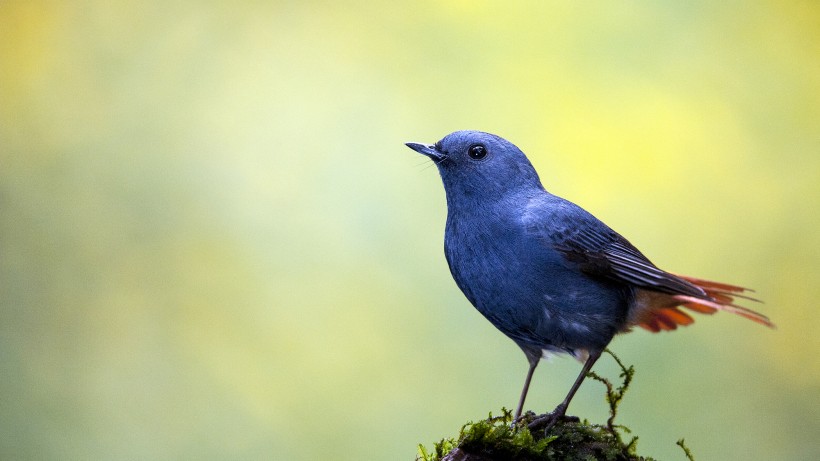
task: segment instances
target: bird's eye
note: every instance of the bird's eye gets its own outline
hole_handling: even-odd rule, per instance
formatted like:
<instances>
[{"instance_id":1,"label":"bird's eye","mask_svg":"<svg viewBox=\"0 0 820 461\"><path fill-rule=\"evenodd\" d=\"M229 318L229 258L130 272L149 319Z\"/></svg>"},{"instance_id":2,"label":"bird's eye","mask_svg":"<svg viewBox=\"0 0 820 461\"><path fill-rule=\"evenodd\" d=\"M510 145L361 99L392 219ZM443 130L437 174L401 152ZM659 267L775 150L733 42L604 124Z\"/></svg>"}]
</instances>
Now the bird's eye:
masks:
<instances>
[{"instance_id":1,"label":"bird's eye","mask_svg":"<svg viewBox=\"0 0 820 461\"><path fill-rule=\"evenodd\" d=\"M474 160L480 160L486 157L488 152L485 146L481 144L476 144L469 147L468 152L469 157Z\"/></svg>"}]
</instances>

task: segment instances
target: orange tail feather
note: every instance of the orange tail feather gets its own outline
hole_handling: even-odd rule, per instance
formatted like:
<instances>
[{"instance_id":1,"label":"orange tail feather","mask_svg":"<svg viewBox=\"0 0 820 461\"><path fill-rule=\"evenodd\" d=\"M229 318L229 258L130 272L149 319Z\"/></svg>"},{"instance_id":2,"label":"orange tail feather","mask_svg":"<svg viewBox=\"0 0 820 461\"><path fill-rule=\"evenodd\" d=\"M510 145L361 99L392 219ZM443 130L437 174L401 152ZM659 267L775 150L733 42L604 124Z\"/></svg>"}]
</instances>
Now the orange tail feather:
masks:
<instances>
[{"instance_id":1,"label":"orange tail feather","mask_svg":"<svg viewBox=\"0 0 820 461\"><path fill-rule=\"evenodd\" d=\"M775 328L774 324L764 315L747 308L734 304L735 298L741 298L757 302L761 302L744 294L753 291L742 287L689 277L679 276L683 279L699 287L706 293L707 297L703 298L683 295L666 296L667 301L650 309L644 310L637 324L641 327L653 332L673 330L679 325L684 326L691 324L694 320L688 315L680 310L681 307L698 313L709 314L719 311L731 312L771 328Z\"/></svg>"}]
</instances>

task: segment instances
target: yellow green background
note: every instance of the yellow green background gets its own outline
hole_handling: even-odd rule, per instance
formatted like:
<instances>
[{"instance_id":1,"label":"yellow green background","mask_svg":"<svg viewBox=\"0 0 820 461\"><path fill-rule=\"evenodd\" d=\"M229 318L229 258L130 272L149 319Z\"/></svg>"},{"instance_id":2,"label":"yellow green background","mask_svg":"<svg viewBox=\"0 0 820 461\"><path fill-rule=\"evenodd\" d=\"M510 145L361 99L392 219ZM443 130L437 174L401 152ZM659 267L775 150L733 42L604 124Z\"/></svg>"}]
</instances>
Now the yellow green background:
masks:
<instances>
[{"instance_id":1,"label":"yellow green background","mask_svg":"<svg viewBox=\"0 0 820 461\"><path fill-rule=\"evenodd\" d=\"M663 269L754 287L767 304L758 307L779 325L775 332L730 314L702 317L685 330L654 335L641 331L615 339L611 347L638 370L619 417L640 436L639 453L665 459L685 459L674 442L683 436L698 459L820 459L820 314L820 4L814 1L576 2L74 2L0 1L0 459L165 459L387 460L414 459L417 445L455 434L462 423L515 404L527 365L522 353L468 305L449 275L442 251L445 206L443 188L431 163L402 145L407 141L434 142L455 129L481 129L507 137L529 154L548 190L577 202L622 233ZM539 367L527 404L532 410L548 411L564 396L580 365L560 357ZM598 422L607 416L601 384L589 381L575 399L569 411ZM600 373L618 378L610 358L595 367Z\"/></svg>"}]
</instances>

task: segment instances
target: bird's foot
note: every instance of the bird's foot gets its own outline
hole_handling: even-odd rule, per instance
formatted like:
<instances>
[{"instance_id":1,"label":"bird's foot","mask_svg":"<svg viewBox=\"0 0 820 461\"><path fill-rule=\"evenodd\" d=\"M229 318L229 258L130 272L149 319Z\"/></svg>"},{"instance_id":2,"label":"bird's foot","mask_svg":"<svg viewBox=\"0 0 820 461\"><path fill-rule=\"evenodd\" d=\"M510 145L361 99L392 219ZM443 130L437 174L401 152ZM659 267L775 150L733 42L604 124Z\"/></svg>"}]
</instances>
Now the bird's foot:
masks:
<instances>
[{"instance_id":1,"label":"bird's foot","mask_svg":"<svg viewBox=\"0 0 820 461\"><path fill-rule=\"evenodd\" d=\"M566 410L566 406L560 404L553 412L539 416L534 419L528 424L528 428L532 431L538 429L543 429L545 434L559 421L568 422L579 422L580 418L573 416L568 416L565 414Z\"/></svg>"},{"instance_id":2,"label":"bird's foot","mask_svg":"<svg viewBox=\"0 0 820 461\"><path fill-rule=\"evenodd\" d=\"M516 426L526 424L526 421L534 416L532 412L529 411L525 413L513 416L512 420L510 424L510 428L514 429Z\"/></svg>"}]
</instances>

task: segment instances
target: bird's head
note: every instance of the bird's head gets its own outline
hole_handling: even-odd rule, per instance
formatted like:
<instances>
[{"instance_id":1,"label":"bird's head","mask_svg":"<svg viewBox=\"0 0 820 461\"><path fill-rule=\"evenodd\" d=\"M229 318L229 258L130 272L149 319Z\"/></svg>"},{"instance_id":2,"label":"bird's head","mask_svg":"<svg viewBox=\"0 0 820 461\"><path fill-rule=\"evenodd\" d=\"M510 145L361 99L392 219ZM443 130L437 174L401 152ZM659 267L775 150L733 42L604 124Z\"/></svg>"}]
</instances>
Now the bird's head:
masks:
<instances>
[{"instance_id":1,"label":"bird's head","mask_svg":"<svg viewBox=\"0 0 820 461\"><path fill-rule=\"evenodd\" d=\"M446 136L434 145L415 143L405 143L408 147L430 158L437 166L443 181L449 202L467 197L480 199L503 198L505 194L533 188L542 189L537 173L522 151L508 141L496 135L478 131L457 131Z\"/></svg>"}]
</instances>

